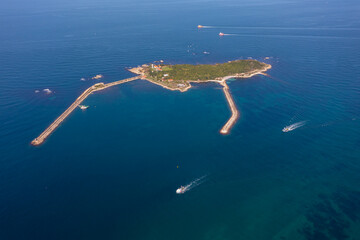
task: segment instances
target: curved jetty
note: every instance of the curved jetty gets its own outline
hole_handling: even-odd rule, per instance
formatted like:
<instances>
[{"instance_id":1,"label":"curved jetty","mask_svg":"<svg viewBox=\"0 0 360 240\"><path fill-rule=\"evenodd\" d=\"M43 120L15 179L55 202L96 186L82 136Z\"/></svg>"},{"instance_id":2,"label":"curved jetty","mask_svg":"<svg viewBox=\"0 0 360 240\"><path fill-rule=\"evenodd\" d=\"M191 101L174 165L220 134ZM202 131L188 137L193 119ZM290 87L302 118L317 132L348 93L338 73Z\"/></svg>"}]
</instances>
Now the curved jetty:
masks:
<instances>
[{"instance_id":1,"label":"curved jetty","mask_svg":"<svg viewBox=\"0 0 360 240\"><path fill-rule=\"evenodd\" d=\"M33 145L38 145L42 144L47 137L67 118L74 109L76 109L79 104L88 97L91 93L105 89L112 86L117 85L136 80L140 78L140 76L136 76L131 78L121 80L114 82L105 84L103 83L99 83L95 84L87 89L76 99L74 103L73 103L47 128L36 138L30 143Z\"/></svg>"}]
</instances>

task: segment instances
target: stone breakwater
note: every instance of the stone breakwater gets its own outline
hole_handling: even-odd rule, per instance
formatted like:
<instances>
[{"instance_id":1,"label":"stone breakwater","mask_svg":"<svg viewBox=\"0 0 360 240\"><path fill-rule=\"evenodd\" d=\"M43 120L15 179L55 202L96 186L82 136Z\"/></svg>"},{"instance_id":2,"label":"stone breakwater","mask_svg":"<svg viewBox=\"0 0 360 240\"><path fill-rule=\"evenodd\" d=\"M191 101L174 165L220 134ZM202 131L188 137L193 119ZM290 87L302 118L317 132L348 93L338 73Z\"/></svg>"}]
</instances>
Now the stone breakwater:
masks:
<instances>
[{"instance_id":1,"label":"stone breakwater","mask_svg":"<svg viewBox=\"0 0 360 240\"><path fill-rule=\"evenodd\" d=\"M229 91L229 88L226 82L228 79L235 78L249 78L258 74L264 74L264 72L270 69L271 69L271 65L267 64L266 64L264 68L259 70L256 70L246 73L237 74L233 76L229 76L222 78L222 80L218 82L223 86L223 90L231 111L232 113L231 117L229 119L219 132L222 134L229 134L229 133L231 129L237 121L240 115L240 114L232 97Z\"/></svg>"},{"instance_id":2,"label":"stone breakwater","mask_svg":"<svg viewBox=\"0 0 360 240\"><path fill-rule=\"evenodd\" d=\"M98 83L90 87L83 92L60 116L47 128L36 138L30 143L35 146L38 145L42 144L49 135L68 117L77 107L83 101L92 93L98 91L106 89L106 88L132 81L136 80L140 78L140 76L136 76L131 78L121 80L114 82L105 84L103 83Z\"/></svg>"},{"instance_id":3,"label":"stone breakwater","mask_svg":"<svg viewBox=\"0 0 360 240\"><path fill-rule=\"evenodd\" d=\"M223 87L223 91L227 100L232 113L232 115L220 131L221 134L228 134L233 125L234 125L239 117L239 112L236 107L235 103L229 91L229 88L225 81L220 82L220 83Z\"/></svg>"}]
</instances>

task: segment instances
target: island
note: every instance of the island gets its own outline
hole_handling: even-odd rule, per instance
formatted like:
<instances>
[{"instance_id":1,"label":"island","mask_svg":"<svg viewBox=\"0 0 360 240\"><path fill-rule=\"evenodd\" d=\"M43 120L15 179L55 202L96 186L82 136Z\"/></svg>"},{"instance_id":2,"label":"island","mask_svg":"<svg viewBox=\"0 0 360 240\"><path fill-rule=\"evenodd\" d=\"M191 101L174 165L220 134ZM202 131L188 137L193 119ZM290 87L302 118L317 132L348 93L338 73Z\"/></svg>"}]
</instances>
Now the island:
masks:
<instances>
[{"instance_id":1,"label":"island","mask_svg":"<svg viewBox=\"0 0 360 240\"><path fill-rule=\"evenodd\" d=\"M217 82L219 83L224 82L228 79L233 78L248 78L266 71L271 68L271 65L254 60L237 60L219 64L202 64L196 65L186 64L168 65L164 64L160 61L153 63L144 65L134 68L128 70L143 77L142 78L161 86L170 90L178 90L183 92L191 88L191 83L212 82Z\"/></svg>"},{"instance_id":2,"label":"island","mask_svg":"<svg viewBox=\"0 0 360 240\"><path fill-rule=\"evenodd\" d=\"M184 92L191 88L191 83L215 82L223 86L223 90L232 114L230 118L220 130L220 134L228 134L239 117L239 112L231 95L226 80L234 78L249 78L255 75L260 74L266 75L265 72L272 67L271 65L254 60L237 60L219 64L197 64L199 65L184 64L168 65L161 60L152 63L128 69L130 72L138 74L134 77L104 84L105 83L97 83L87 89L47 128L36 138L30 143L33 145L41 145L45 140L70 114L78 106L92 93L98 91L117 85L140 79L146 80L170 90L176 90Z\"/></svg>"}]
</instances>

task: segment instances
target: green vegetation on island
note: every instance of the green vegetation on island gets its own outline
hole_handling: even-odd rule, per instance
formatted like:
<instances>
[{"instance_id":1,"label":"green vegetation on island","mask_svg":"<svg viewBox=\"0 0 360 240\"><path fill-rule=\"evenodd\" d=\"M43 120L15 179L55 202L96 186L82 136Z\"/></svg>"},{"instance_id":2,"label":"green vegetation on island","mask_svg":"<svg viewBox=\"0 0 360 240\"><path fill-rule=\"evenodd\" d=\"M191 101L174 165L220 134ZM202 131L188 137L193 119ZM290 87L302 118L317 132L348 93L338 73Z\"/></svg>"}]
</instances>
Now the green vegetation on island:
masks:
<instances>
[{"instance_id":1,"label":"green vegetation on island","mask_svg":"<svg viewBox=\"0 0 360 240\"><path fill-rule=\"evenodd\" d=\"M93 85L93 88L96 89L100 89L105 87L105 84L103 83L97 83Z\"/></svg>"},{"instance_id":2,"label":"green vegetation on island","mask_svg":"<svg viewBox=\"0 0 360 240\"><path fill-rule=\"evenodd\" d=\"M152 64L148 65L144 69L146 76L152 80L159 81L169 81L193 80L195 81L218 80L221 78L228 76L234 76L240 74L248 73L259 70L265 69L268 65L264 63L260 62L256 60L237 60L225 63L212 65L206 64L195 65L187 64L170 65L158 64L160 65Z\"/></svg>"}]
</instances>

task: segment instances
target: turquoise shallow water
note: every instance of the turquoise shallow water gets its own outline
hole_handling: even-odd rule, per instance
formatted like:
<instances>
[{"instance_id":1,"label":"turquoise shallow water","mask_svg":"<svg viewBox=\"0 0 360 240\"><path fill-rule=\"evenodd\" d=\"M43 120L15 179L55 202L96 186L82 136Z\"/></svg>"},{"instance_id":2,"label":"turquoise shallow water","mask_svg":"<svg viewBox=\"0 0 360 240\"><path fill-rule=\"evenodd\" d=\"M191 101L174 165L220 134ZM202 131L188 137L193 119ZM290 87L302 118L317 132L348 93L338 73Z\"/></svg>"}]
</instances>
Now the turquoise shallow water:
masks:
<instances>
[{"instance_id":1,"label":"turquoise shallow water","mask_svg":"<svg viewBox=\"0 0 360 240\"><path fill-rule=\"evenodd\" d=\"M300 1L165 1L107 2L91 1L47 2L39 1L30 5L20 0L4 2L0 12L0 24L6 26L0 35L0 205L0 239L280 239L360 239L360 197L359 180L360 110L360 47L359 4L355 1L320 1L316 3ZM141 80L122 85L91 95L83 104L91 106L85 111L77 110L39 147L30 146L30 141L67 108L80 93L96 81L87 79L97 74L103 74L105 83L133 76L124 68L160 59L170 63L214 63L250 57L272 64L271 77L257 76L250 79L228 81L230 90L242 116L228 136L219 135L219 131L230 115L221 87L213 83L196 84L186 93L173 92ZM181 196L174 194L178 187L206 174L206 182ZM281 128L299 121L307 121L305 126L285 134ZM49 95L34 92L46 88L54 92ZM213 27L197 30L198 23ZM219 38L220 31L230 35Z\"/></svg>"}]
</instances>

